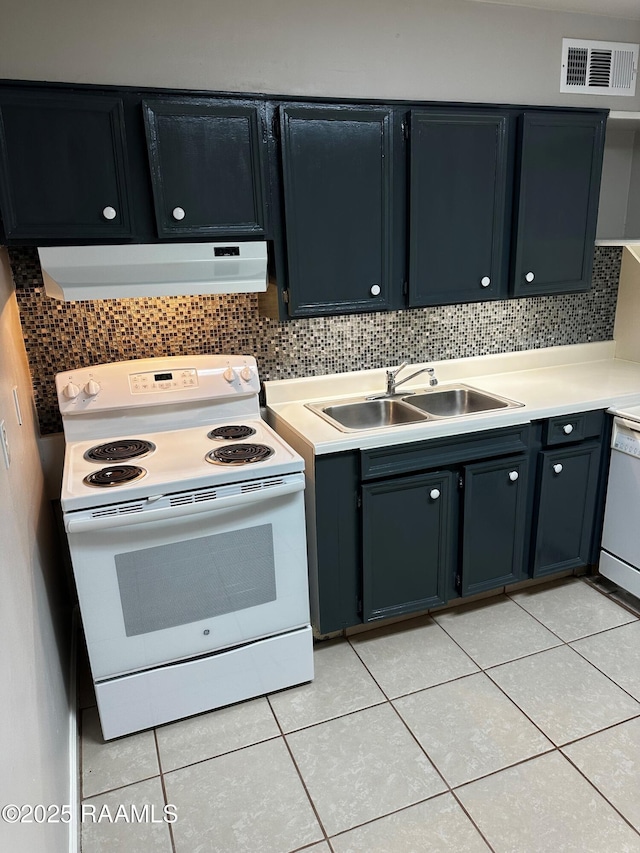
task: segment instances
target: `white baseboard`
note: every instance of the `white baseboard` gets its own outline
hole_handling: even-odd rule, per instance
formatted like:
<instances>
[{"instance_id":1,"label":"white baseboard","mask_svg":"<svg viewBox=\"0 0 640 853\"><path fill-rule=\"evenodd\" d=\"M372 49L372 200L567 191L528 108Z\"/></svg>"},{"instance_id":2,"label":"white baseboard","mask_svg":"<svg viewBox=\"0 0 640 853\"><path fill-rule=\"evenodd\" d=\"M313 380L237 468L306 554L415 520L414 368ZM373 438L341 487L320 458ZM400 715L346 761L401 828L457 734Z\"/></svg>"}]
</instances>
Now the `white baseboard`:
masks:
<instances>
[{"instance_id":1,"label":"white baseboard","mask_svg":"<svg viewBox=\"0 0 640 853\"><path fill-rule=\"evenodd\" d=\"M79 761L80 755L78 739L79 739L77 706L77 661L79 626L80 622L79 609L75 605L72 615L69 670L69 726L68 730L69 744L69 798L73 819L69 825L69 853L79 853L80 847L80 827L79 816L80 812L79 789L79 778L80 772Z\"/></svg>"}]
</instances>

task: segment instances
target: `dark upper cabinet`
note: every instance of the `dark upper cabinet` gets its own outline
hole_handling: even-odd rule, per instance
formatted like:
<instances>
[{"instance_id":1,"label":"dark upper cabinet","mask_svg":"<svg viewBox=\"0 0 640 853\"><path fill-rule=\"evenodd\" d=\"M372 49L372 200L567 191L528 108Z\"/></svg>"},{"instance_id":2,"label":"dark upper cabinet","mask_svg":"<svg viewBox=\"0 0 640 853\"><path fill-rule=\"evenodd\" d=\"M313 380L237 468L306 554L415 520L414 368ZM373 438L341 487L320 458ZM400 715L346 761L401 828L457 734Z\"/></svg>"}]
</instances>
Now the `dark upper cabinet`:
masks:
<instances>
[{"instance_id":1,"label":"dark upper cabinet","mask_svg":"<svg viewBox=\"0 0 640 853\"><path fill-rule=\"evenodd\" d=\"M600 466L601 446L599 442L583 442L573 446L544 451L539 454L538 516L534 543L533 576L537 577L586 566L590 563L592 532L595 524Z\"/></svg>"},{"instance_id":2,"label":"dark upper cabinet","mask_svg":"<svg viewBox=\"0 0 640 853\"><path fill-rule=\"evenodd\" d=\"M516 178L517 192L513 263L513 289L516 296L583 291L590 288L604 141L605 114L578 114L539 111L522 115L519 167Z\"/></svg>"},{"instance_id":3,"label":"dark upper cabinet","mask_svg":"<svg viewBox=\"0 0 640 853\"><path fill-rule=\"evenodd\" d=\"M446 602L449 577L452 568L455 533L453 526L453 501L456 496L452 472L446 471L412 476L364 485L362 489L363 563L363 622L426 609Z\"/></svg>"},{"instance_id":4,"label":"dark upper cabinet","mask_svg":"<svg viewBox=\"0 0 640 853\"><path fill-rule=\"evenodd\" d=\"M508 233L506 229L508 200L507 188L511 186L509 147L511 119L507 113L473 113L460 110L453 111L413 110L410 114L409 195L409 299L411 307L502 298L507 295Z\"/></svg>"},{"instance_id":5,"label":"dark upper cabinet","mask_svg":"<svg viewBox=\"0 0 640 853\"><path fill-rule=\"evenodd\" d=\"M123 104L119 97L5 90L0 93L0 200L5 236L9 241L60 240L107 240L131 237L130 207Z\"/></svg>"},{"instance_id":6,"label":"dark upper cabinet","mask_svg":"<svg viewBox=\"0 0 640 853\"><path fill-rule=\"evenodd\" d=\"M381 108L326 106L283 106L280 111L280 121L284 214L286 233L289 314L298 316L386 309L394 306L401 297L402 273L395 275L397 201L394 197L394 174L396 158L392 109Z\"/></svg>"},{"instance_id":7,"label":"dark upper cabinet","mask_svg":"<svg viewBox=\"0 0 640 853\"><path fill-rule=\"evenodd\" d=\"M259 105L252 104L193 99L143 100L143 109L152 183L158 236L162 238L260 235L265 232L265 209L263 185L262 132Z\"/></svg>"},{"instance_id":8,"label":"dark upper cabinet","mask_svg":"<svg viewBox=\"0 0 640 853\"><path fill-rule=\"evenodd\" d=\"M464 482L461 575L459 589L460 595L469 595L517 581L522 578L528 495L528 456L522 455L466 465L464 469Z\"/></svg>"}]
</instances>

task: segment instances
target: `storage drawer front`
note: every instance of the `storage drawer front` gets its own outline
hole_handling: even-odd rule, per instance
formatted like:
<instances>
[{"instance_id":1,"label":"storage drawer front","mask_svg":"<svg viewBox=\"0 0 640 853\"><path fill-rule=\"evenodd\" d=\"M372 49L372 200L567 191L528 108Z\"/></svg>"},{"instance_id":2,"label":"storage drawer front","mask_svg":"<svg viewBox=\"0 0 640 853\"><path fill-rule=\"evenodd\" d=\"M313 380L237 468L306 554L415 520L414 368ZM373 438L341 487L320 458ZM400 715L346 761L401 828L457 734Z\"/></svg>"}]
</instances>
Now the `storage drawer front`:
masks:
<instances>
[{"instance_id":1,"label":"storage drawer front","mask_svg":"<svg viewBox=\"0 0 640 853\"><path fill-rule=\"evenodd\" d=\"M593 411L550 418L545 424L543 434L543 443L547 446L576 442L588 438L596 438L601 435L604 422L604 414L602 410Z\"/></svg>"},{"instance_id":2,"label":"storage drawer front","mask_svg":"<svg viewBox=\"0 0 640 853\"><path fill-rule=\"evenodd\" d=\"M497 430L490 430L431 439L423 442L403 444L361 451L361 469L363 481L401 474L448 466L480 459L527 451L529 447L531 427L529 423Z\"/></svg>"}]
</instances>

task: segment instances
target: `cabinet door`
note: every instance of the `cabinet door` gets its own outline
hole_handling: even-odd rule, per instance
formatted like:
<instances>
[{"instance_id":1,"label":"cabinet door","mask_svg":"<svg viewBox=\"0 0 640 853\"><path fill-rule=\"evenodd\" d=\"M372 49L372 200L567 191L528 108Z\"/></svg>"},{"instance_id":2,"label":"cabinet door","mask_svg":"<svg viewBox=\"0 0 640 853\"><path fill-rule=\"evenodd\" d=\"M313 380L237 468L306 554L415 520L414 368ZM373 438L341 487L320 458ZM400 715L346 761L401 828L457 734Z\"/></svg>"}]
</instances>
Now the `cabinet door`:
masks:
<instances>
[{"instance_id":1,"label":"cabinet door","mask_svg":"<svg viewBox=\"0 0 640 853\"><path fill-rule=\"evenodd\" d=\"M5 233L8 240L86 240L131 237L127 160L125 150L124 113L121 99L114 97L18 92L4 92L0 98L0 201Z\"/></svg>"},{"instance_id":2,"label":"cabinet door","mask_svg":"<svg viewBox=\"0 0 640 853\"><path fill-rule=\"evenodd\" d=\"M595 521L601 447L599 442L586 442L572 447L543 451L539 455L537 504L538 508L534 555L533 576L538 577L557 572L582 567L589 563L592 532Z\"/></svg>"},{"instance_id":3,"label":"cabinet door","mask_svg":"<svg viewBox=\"0 0 640 853\"><path fill-rule=\"evenodd\" d=\"M509 120L506 114L479 115L462 112L411 111L410 162L409 298L411 306L419 306L495 299L506 295L506 278L504 242L506 223L507 148Z\"/></svg>"},{"instance_id":4,"label":"cabinet door","mask_svg":"<svg viewBox=\"0 0 640 853\"><path fill-rule=\"evenodd\" d=\"M384 309L392 306L392 245L394 237L392 187L393 155L391 110L344 107L288 107L281 108L281 126L287 256L289 314L306 315Z\"/></svg>"},{"instance_id":5,"label":"cabinet door","mask_svg":"<svg viewBox=\"0 0 640 853\"><path fill-rule=\"evenodd\" d=\"M525 113L522 119L522 132L517 213L515 262L513 276L515 295L521 296L589 290L591 279L604 139L604 118L599 115L578 115L559 112L542 113Z\"/></svg>"},{"instance_id":6,"label":"cabinet door","mask_svg":"<svg viewBox=\"0 0 640 853\"><path fill-rule=\"evenodd\" d=\"M517 581L522 577L526 520L528 456L519 456L466 465L463 472L464 483L461 576L459 586L462 595L469 595Z\"/></svg>"},{"instance_id":7,"label":"cabinet door","mask_svg":"<svg viewBox=\"0 0 640 853\"><path fill-rule=\"evenodd\" d=\"M257 235L264 233L263 177L260 127L258 106L191 100L150 100L143 103L158 235L162 237Z\"/></svg>"},{"instance_id":8,"label":"cabinet door","mask_svg":"<svg viewBox=\"0 0 640 853\"><path fill-rule=\"evenodd\" d=\"M455 543L452 528L453 475L449 472L436 472L365 485L362 489L363 535L363 622L426 609L446 601L446 586L452 563L452 556Z\"/></svg>"}]
</instances>

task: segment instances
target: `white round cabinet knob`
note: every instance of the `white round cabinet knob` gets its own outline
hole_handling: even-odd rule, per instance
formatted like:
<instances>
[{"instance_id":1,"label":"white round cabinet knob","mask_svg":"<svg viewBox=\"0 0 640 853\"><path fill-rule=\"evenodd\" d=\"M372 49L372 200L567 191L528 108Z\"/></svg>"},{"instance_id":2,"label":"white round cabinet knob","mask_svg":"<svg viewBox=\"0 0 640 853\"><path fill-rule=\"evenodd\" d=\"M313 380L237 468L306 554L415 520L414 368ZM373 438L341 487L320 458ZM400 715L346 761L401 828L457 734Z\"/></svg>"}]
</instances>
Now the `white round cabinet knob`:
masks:
<instances>
[{"instance_id":1,"label":"white round cabinet knob","mask_svg":"<svg viewBox=\"0 0 640 853\"><path fill-rule=\"evenodd\" d=\"M180 221L184 219L186 214L184 209L180 207L177 207L172 210L172 216L176 221Z\"/></svg>"},{"instance_id":2,"label":"white round cabinet knob","mask_svg":"<svg viewBox=\"0 0 640 853\"><path fill-rule=\"evenodd\" d=\"M97 381L91 379L85 384L84 389L85 393L89 396L95 396L101 391L101 387Z\"/></svg>"},{"instance_id":3,"label":"white round cabinet knob","mask_svg":"<svg viewBox=\"0 0 640 853\"><path fill-rule=\"evenodd\" d=\"M107 220L112 220L116 218L117 213L115 209L111 206L107 206L102 210L103 217Z\"/></svg>"},{"instance_id":4,"label":"white round cabinet knob","mask_svg":"<svg viewBox=\"0 0 640 853\"><path fill-rule=\"evenodd\" d=\"M430 491L430 498L433 500L437 500L440 496L440 491L435 488Z\"/></svg>"},{"instance_id":5,"label":"white round cabinet knob","mask_svg":"<svg viewBox=\"0 0 640 853\"><path fill-rule=\"evenodd\" d=\"M377 284L373 284L370 289L370 293L372 296L376 296L380 295L381 291L381 286Z\"/></svg>"},{"instance_id":6,"label":"white round cabinet knob","mask_svg":"<svg viewBox=\"0 0 640 853\"><path fill-rule=\"evenodd\" d=\"M525 279L527 282L531 282L534 280L535 276L533 272L527 272L525 275Z\"/></svg>"},{"instance_id":7,"label":"white round cabinet knob","mask_svg":"<svg viewBox=\"0 0 640 853\"><path fill-rule=\"evenodd\" d=\"M481 280L481 285L484 289L490 285L491 281L490 277L486 276L483 276Z\"/></svg>"},{"instance_id":8,"label":"white round cabinet knob","mask_svg":"<svg viewBox=\"0 0 640 853\"><path fill-rule=\"evenodd\" d=\"M64 396L68 399L75 399L79 395L80 391L80 387L71 381L64 387L63 392Z\"/></svg>"},{"instance_id":9,"label":"white round cabinet knob","mask_svg":"<svg viewBox=\"0 0 640 853\"><path fill-rule=\"evenodd\" d=\"M228 383L232 383L235 379L236 375L233 369L229 365L223 373L223 377Z\"/></svg>"},{"instance_id":10,"label":"white round cabinet knob","mask_svg":"<svg viewBox=\"0 0 640 853\"><path fill-rule=\"evenodd\" d=\"M561 463L557 463L553 465L553 469L554 473L559 474L561 473L563 469L563 465Z\"/></svg>"},{"instance_id":11,"label":"white round cabinet knob","mask_svg":"<svg viewBox=\"0 0 640 853\"><path fill-rule=\"evenodd\" d=\"M518 471L511 471L509 474L509 480L512 482L518 481L519 475Z\"/></svg>"},{"instance_id":12,"label":"white round cabinet knob","mask_svg":"<svg viewBox=\"0 0 640 853\"><path fill-rule=\"evenodd\" d=\"M569 423L563 426L563 432L567 435L571 434L572 433L574 429L573 425Z\"/></svg>"},{"instance_id":13,"label":"white round cabinet knob","mask_svg":"<svg viewBox=\"0 0 640 853\"><path fill-rule=\"evenodd\" d=\"M250 381L252 377L252 373L251 369L247 366L244 366L240 374L242 379L246 382Z\"/></svg>"}]
</instances>

